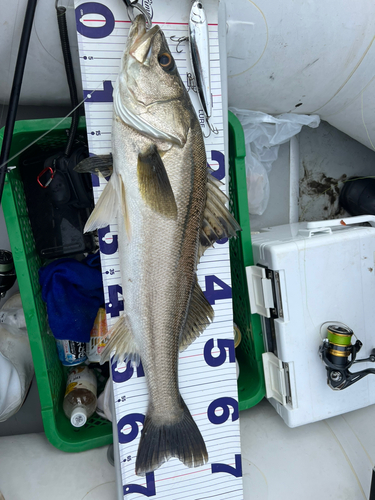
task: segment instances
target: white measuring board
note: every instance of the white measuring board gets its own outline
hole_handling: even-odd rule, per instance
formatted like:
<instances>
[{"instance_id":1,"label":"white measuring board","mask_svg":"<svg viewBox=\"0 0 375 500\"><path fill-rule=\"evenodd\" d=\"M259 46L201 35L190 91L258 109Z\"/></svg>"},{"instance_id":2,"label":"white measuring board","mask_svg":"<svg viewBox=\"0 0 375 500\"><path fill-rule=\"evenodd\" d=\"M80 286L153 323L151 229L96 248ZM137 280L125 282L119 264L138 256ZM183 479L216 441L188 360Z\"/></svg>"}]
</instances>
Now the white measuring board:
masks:
<instances>
[{"instance_id":1,"label":"white measuring board","mask_svg":"<svg viewBox=\"0 0 375 500\"><path fill-rule=\"evenodd\" d=\"M212 498L238 500L243 499L238 401L233 327L231 279L228 241L222 241L206 251L198 266L198 281L215 312L215 320L190 347L179 355L179 383L181 394L202 434L208 450L209 462L202 467L188 468L174 457L154 472L142 477L135 475L135 461L148 399L147 387L142 367L134 368L129 364L120 363L112 366L112 374L118 435L123 497L130 500L148 497L163 500L202 500ZM124 3L120 0L106 0L105 4L75 0L78 40L84 96L91 95L85 102L85 108L90 154L105 154L111 152L112 88L116 79L130 24ZM209 31L213 104L212 124L219 129L219 134L211 134L205 141L208 163L215 171L214 176L225 182L224 136L218 28L217 0L203 0L209 23ZM191 69L189 50L186 41L179 46L181 53L176 53L176 43L170 40L171 36L188 36L188 22L191 4L190 0L143 0L143 4L150 14L154 24L159 24L164 32L182 78L188 88ZM113 326L123 309L117 243L117 225L113 224L99 231L104 292L109 326ZM189 94L199 117L204 133L208 136L208 129L196 93L190 88ZM94 196L97 201L107 181L93 176Z\"/></svg>"}]
</instances>

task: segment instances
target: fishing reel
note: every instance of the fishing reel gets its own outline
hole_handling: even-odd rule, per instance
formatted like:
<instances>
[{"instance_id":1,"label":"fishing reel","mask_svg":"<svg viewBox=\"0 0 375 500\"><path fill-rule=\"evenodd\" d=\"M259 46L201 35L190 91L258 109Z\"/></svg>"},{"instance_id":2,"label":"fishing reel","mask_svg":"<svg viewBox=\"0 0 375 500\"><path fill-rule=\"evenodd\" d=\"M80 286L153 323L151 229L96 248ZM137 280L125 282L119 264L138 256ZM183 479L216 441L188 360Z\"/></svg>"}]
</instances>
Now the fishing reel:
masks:
<instances>
[{"instance_id":1,"label":"fishing reel","mask_svg":"<svg viewBox=\"0 0 375 500\"><path fill-rule=\"evenodd\" d=\"M341 390L346 388L358 381L369 374L375 374L375 369L369 368L354 373L349 370L354 364L364 362L375 362L375 347L371 352L369 358L360 359L356 359L357 354L363 346L362 342L358 339L352 345L352 337L354 333L349 327L335 324L327 326L327 338L323 339L323 343L319 348L319 355L326 366L327 374L327 384L334 390Z\"/></svg>"},{"instance_id":2,"label":"fishing reel","mask_svg":"<svg viewBox=\"0 0 375 500\"><path fill-rule=\"evenodd\" d=\"M8 290L14 285L16 278L16 274L13 259L11 252L4 250L0 250L0 298L3 298Z\"/></svg>"}]
</instances>

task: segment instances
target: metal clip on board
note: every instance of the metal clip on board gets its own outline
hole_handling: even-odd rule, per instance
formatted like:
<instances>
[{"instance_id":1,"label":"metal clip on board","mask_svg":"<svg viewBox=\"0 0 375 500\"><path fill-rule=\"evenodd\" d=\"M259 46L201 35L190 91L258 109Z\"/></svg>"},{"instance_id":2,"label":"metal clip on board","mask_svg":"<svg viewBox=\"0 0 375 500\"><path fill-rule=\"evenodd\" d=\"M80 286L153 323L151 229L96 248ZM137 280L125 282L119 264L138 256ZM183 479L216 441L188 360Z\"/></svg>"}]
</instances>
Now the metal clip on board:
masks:
<instances>
[{"instance_id":1,"label":"metal clip on board","mask_svg":"<svg viewBox=\"0 0 375 500\"><path fill-rule=\"evenodd\" d=\"M146 29L150 29L152 25L152 21L150 16L146 9L140 4L139 4L138 0L123 0L126 6L129 18L132 22L134 21L135 17L134 10L138 10L145 18L146 22Z\"/></svg>"}]
</instances>

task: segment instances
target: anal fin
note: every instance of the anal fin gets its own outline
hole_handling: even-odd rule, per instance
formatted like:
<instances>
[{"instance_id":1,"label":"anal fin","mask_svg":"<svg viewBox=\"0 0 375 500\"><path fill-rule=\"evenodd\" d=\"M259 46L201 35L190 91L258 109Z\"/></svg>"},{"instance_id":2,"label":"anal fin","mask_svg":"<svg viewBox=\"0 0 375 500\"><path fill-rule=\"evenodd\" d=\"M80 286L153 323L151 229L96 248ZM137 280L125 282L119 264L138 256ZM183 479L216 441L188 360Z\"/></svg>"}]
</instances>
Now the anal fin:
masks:
<instances>
[{"instance_id":1,"label":"anal fin","mask_svg":"<svg viewBox=\"0 0 375 500\"><path fill-rule=\"evenodd\" d=\"M110 338L101 355L101 364L110 359L111 354L115 349L115 360L126 361L130 360L139 365L140 361L140 357L127 317L123 315L117 321L109 333Z\"/></svg>"},{"instance_id":2,"label":"anal fin","mask_svg":"<svg viewBox=\"0 0 375 500\"><path fill-rule=\"evenodd\" d=\"M202 290L199 285L197 279L192 294L191 300L185 327L180 339L180 351L185 350L188 346L194 342L194 340L200 336L206 328L213 320L214 316L214 312L212 307L207 300Z\"/></svg>"}]
</instances>

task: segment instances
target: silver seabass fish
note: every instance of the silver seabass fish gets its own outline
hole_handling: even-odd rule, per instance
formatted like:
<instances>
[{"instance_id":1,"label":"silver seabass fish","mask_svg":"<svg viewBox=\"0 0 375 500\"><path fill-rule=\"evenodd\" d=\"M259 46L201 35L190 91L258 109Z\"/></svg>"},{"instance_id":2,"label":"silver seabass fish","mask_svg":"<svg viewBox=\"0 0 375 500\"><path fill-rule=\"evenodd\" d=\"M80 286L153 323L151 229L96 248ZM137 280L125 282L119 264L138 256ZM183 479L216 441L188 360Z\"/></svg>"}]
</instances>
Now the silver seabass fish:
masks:
<instances>
[{"instance_id":1,"label":"silver seabass fish","mask_svg":"<svg viewBox=\"0 0 375 500\"><path fill-rule=\"evenodd\" d=\"M154 470L171 457L176 457L189 467L204 465L208 458L206 447L200 432L180 394L178 384L178 352L193 342L213 319L213 311L197 282L196 269L200 255L218 239L234 235L239 226L224 206L227 199L220 189L220 183L208 173L201 128L162 31L156 25L146 33L144 18L139 15L131 27L118 78L114 90L114 113L112 135L113 172L86 226L86 232L106 226L117 217L119 250L124 312L114 327L111 338L103 354L105 361L114 349L118 358L142 361L149 392L149 402L137 454L136 473L141 475ZM111 157L88 158L77 170L101 170L106 176L110 170Z\"/></svg>"}]
</instances>

